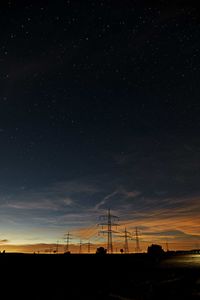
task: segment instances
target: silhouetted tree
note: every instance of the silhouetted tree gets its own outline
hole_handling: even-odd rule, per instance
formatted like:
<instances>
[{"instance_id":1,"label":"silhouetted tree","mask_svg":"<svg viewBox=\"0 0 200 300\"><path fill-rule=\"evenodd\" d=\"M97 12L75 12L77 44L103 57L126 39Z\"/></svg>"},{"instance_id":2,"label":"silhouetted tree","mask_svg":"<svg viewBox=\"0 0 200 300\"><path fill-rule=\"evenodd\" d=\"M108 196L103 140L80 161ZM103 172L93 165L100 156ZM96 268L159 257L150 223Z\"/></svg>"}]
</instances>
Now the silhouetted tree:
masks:
<instances>
[{"instance_id":1,"label":"silhouetted tree","mask_svg":"<svg viewBox=\"0 0 200 300\"><path fill-rule=\"evenodd\" d=\"M106 249L103 247L99 247L98 249L97 247L96 254L101 255L105 255L107 253L107 249Z\"/></svg>"}]
</instances>

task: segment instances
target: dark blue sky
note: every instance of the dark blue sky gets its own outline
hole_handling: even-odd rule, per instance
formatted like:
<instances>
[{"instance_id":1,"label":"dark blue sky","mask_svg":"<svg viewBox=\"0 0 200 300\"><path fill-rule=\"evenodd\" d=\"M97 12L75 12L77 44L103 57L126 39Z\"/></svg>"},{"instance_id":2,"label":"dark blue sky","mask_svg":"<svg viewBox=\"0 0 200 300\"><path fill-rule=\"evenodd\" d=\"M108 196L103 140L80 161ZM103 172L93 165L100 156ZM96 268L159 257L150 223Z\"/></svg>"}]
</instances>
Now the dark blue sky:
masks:
<instances>
[{"instance_id":1,"label":"dark blue sky","mask_svg":"<svg viewBox=\"0 0 200 300\"><path fill-rule=\"evenodd\" d=\"M200 25L197 11L193 1L157 1L153 4L142 1L101 1L41 1L37 4L32 1L10 1L6 4L0 4L0 28L1 33L0 58L0 195L2 239L8 239L10 243L21 242L28 243L27 236L31 235L35 241L52 241L61 236L65 230L69 230L73 227L82 227L96 222L97 215L109 207L120 215L125 221L135 220L131 226L143 226L151 232L155 232L156 224L160 224L160 232L181 232L193 236L195 241L200 228L197 220L199 191L200 145L199 137L200 125L199 117L200 51ZM186 227L187 220L194 221ZM24 235L19 234L24 229Z\"/></svg>"}]
</instances>

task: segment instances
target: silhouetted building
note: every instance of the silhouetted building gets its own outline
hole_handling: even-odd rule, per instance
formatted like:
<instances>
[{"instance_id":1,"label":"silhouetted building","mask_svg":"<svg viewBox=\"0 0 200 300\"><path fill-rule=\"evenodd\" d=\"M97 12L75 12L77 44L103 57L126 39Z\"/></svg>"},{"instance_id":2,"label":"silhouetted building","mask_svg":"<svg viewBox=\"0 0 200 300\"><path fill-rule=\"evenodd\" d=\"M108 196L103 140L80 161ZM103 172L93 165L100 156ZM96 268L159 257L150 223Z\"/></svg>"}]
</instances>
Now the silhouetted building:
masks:
<instances>
[{"instance_id":1,"label":"silhouetted building","mask_svg":"<svg viewBox=\"0 0 200 300\"><path fill-rule=\"evenodd\" d=\"M163 250L161 245L153 244L152 245L148 247L147 252L148 254L156 256L162 255L164 252L164 250Z\"/></svg>"},{"instance_id":2,"label":"silhouetted building","mask_svg":"<svg viewBox=\"0 0 200 300\"><path fill-rule=\"evenodd\" d=\"M96 254L101 255L105 255L107 253L107 249L106 249L103 247L99 247L98 249L97 247Z\"/></svg>"}]
</instances>

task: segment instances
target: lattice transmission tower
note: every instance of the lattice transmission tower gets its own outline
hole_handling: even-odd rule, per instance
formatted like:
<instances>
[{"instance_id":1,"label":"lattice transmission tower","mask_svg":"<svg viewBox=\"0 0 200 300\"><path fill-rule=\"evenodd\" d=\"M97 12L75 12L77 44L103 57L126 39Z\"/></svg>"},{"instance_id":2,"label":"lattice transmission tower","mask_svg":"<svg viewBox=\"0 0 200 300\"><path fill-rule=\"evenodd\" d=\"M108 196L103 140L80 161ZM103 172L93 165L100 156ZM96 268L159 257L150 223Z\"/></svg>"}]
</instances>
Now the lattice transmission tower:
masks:
<instances>
[{"instance_id":1,"label":"lattice transmission tower","mask_svg":"<svg viewBox=\"0 0 200 300\"><path fill-rule=\"evenodd\" d=\"M112 229L114 225L115 227L119 226L119 224L117 222L119 219L120 218L111 214L110 209L108 209L108 214L100 217L102 221L102 222L98 224L102 226L106 226L108 228L105 230L101 230L100 233L107 233L107 253L113 253L113 249L112 234L116 232Z\"/></svg>"},{"instance_id":2,"label":"lattice transmission tower","mask_svg":"<svg viewBox=\"0 0 200 300\"><path fill-rule=\"evenodd\" d=\"M129 253L129 249L128 240L130 237L131 233L127 231L127 230L125 227L124 234L124 253L127 254Z\"/></svg>"},{"instance_id":3,"label":"lattice transmission tower","mask_svg":"<svg viewBox=\"0 0 200 300\"><path fill-rule=\"evenodd\" d=\"M72 239L71 235L72 236L69 232L66 234L65 233L65 238L64 238L66 242L66 244L64 248L64 253L70 252L69 251L69 245L71 239Z\"/></svg>"},{"instance_id":4,"label":"lattice transmission tower","mask_svg":"<svg viewBox=\"0 0 200 300\"><path fill-rule=\"evenodd\" d=\"M136 226L135 234L136 244L136 248L135 249L136 253L140 253L141 252L139 240L139 234L138 229Z\"/></svg>"},{"instance_id":5,"label":"lattice transmission tower","mask_svg":"<svg viewBox=\"0 0 200 300\"><path fill-rule=\"evenodd\" d=\"M125 230L124 228L123 234L118 235L119 237L124 238L124 244L123 249L120 249L124 252L122 253L128 254L129 252L129 245L128 240L133 238L132 237L132 236L130 232L128 231L127 230L125 226Z\"/></svg>"}]
</instances>

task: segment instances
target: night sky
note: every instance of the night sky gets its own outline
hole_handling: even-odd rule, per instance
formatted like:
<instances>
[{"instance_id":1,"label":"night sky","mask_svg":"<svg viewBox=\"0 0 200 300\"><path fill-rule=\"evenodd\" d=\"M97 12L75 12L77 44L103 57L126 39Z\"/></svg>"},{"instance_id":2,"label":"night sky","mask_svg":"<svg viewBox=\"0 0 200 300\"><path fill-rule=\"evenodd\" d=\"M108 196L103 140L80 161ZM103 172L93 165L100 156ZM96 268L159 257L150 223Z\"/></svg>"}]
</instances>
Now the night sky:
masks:
<instances>
[{"instance_id":1,"label":"night sky","mask_svg":"<svg viewBox=\"0 0 200 300\"><path fill-rule=\"evenodd\" d=\"M200 244L200 89L200 28L199 15L193 1L154 1L154 5L146 1L90 0L28 1L11 1L0 5L0 248L5 249L14 245L60 242L67 231L74 233L75 242L80 238L86 240L96 238L98 230L95 226L98 222L98 216L104 214L109 207L120 218L121 230L126 226L131 233L138 226L141 236L141 243L169 243L170 249L195 248Z\"/></svg>"}]
</instances>

